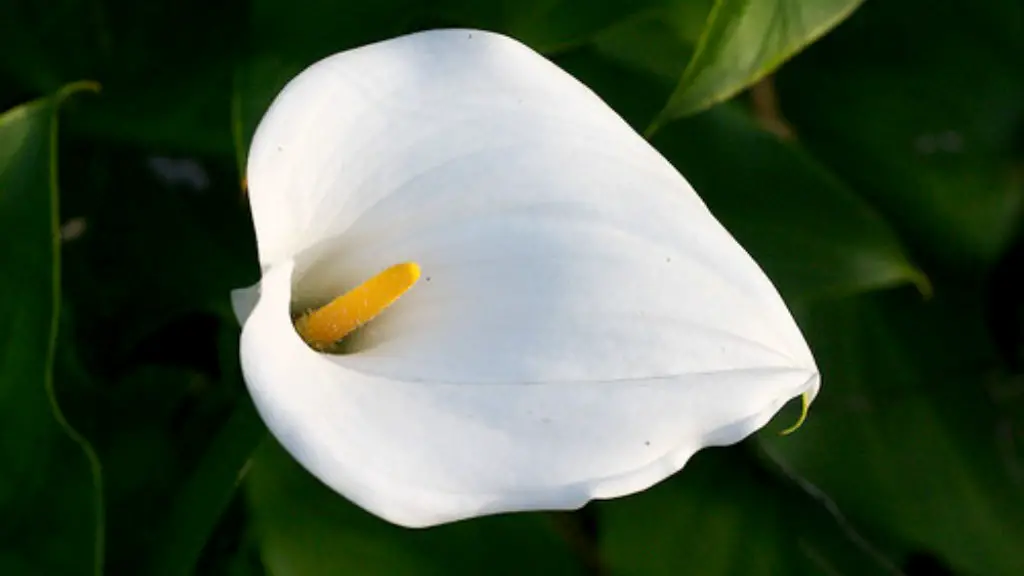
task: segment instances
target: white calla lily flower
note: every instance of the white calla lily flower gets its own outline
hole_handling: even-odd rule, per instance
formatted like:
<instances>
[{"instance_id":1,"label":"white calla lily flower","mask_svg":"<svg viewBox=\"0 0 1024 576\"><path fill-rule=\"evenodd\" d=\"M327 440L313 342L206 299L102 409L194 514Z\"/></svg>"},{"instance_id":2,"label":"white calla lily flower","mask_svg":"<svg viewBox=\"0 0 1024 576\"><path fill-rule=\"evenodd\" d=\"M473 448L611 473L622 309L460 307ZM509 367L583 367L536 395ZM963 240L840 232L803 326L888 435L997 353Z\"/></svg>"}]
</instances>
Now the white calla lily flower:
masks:
<instances>
[{"instance_id":1,"label":"white calla lily flower","mask_svg":"<svg viewBox=\"0 0 1024 576\"><path fill-rule=\"evenodd\" d=\"M820 388L818 370L800 331L769 279L712 215L680 174L588 88L527 47L498 34L466 30L438 30L411 35L334 55L311 66L288 84L263 118L252 142L247 177L263 277L258 286L234 293L236 312L244 325L240 347L244 376L259 411L270 430L295 459L328 486L367 510L401 526L422 527L499 512L578 508L590 500L617 497L645 489L677 471L702 447L736 443L762 427L790 399L803 395L806 406ZM339 307L369 306L371 316L400 296L391 307L345 340L343 353L326 352L296 326L295 314L321 306L391 266L404 261Z\"/></svg>"}]
</instances>

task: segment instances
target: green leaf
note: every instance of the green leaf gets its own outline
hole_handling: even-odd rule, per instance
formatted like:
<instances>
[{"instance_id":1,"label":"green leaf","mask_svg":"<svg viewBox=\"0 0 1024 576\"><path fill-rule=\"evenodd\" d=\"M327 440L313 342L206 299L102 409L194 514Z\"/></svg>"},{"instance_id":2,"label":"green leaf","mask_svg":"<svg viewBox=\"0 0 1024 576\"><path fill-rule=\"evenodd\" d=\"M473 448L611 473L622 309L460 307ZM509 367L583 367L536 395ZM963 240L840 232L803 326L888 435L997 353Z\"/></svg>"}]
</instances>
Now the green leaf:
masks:
<instances>
[{"instance_id":1,"label":"green leaf","mask_svg":"<svg viewBox=\"0 0 1024 576\"><path fill-rule=\"evenodd\" d=\"M141 569L153 549L161 545L159 529L170 512L170 503L184 473L184 451L180 438L190 432L174 422L187 402L190 390L205 385L204 376L190 370L147 365L134 369L124 377L112 382L96 382L104 386L103 395L92 399L97 421L88 432L104 467L107 511L107 570L111 573L144 573Z\"/></svg>"},{"instance_id":2,"label":"green leaf","mask_svg":"<svg viewBox=\"0 0 1024 576\"><path fill-rule=\"evenodd\" d=\"M188 351L165 336L160 344L176 353L166 358L175 365L144 363L131 365L124 377L98 376L80 402L91 408L82 420L92 425L80 427L91 439L103 464L106 490L108 571L114 574L190 575L233 496L249 458L262 439L266 431L241 385L238 364L238 326L219 326L226 364L218 371L220 377L186 366ZM196 324L185 324L190 339L204 341L207 335L195 333ZM204 347L218 342L202 342Z\"/></svg>"},{"instance_id":3,"label":"green leaf","mask_svg":"<svg viewBox=\"0 0 1024 576\"><path fill-rule=\"evenodd\" d=\"M291 459L277 443L269 440L254 458L246 480L249 499L261 540L262 557L268 573L278 576L354 573L396 576L415 574L580 574L581 570L570 553L569 547L556 534L551 516L542 514L517 514L471 520L425 530L410 530L391 525L361 510L321 484Z\"/></svg>"},{"instance_id":4,"label":"green leaf","mask_svg":"<svg viewBox=\"0 0 1024 576\"><path fill-rule=\"evenodd\" d=\"M119 574L191 574L202 551L234 495L248 459L266 432L241 384L238 365L238 326L218 325L226 363L214 375L186 365L188 351L164 335L160 344L176 353L166 359L175 364L133 363L123 377L98 377L85 401L91 406L92 426L81 428L89 434L103 463L108 497L107 533L108 571ZM190 339L204 341L207 335L195 332L196 323L184 324ZM218 344L215 340L199 344L204 347ZM139 359L148 362L148 354Z\"/></svg>"},{"instance_id":5,"label":"green leaf","mask_svg":"<svg viewBox=\"0 0 1024 576\"><path fill-rule=\"evenodd\" d=\"M243 494L238 490L253 454L267 436L266 429L247 393L241 390L239 397L235 398L229 415L204 441L199 458L184 481L178 485L156 549L149 560L148 574L174 576L192 573L203 551L227 509L233 500L241 501ZM229 326L221 326L219 333L220 370L223 383L242 383L241 367L239 363L239 329L233 323ZM242 552L234 561L246 566L249 558ZM252 545L245 545L244 550L254 549Z\"/></svg>"},{"instance_id":6,"label":"green leaf","mask_svg":"<svg viewBox=\"0 0 1024 576\"><path fill-rule=\"evenodd\" d=\"M708 576L739 574L752 576L818 574L894 574L892 562L841 516L836 516L821 503L747 456L742 447L702 450L676 476L644 492L626 498L595 504L600 524L600 550L611 572L622 576L697 574Z\"/></svg>"},{"instance_id":7,"label":"green leaf","mask_svg":"<svg viewBox=\"0 0 1024 576\"><path fill-rule=\"evenodd\" d=\"M211 440L196 468L177 492L157 548L152 557L149 574L173 576L191 573L201 552L241 481L251 456L266 434L266 430L251 402L246 398L239 402L230 417Z\"/></svg>"},{"instance_id":8,"label":"green leaf","mask_svg":"<svg viewBox=\"0 0 1024 576\"><path fill-rule=\"evenodd\" d=\"M7 237L0 243L0 312L0 460L3 464L0 491L0 571L5 574L100 574L103 566L103 511L99 463L90 445L66 422L54 390L54 369L61 302L59 213L57 179L58 109L64 99L77 91L98 89L93 83L70 84L54 96L17 107L0 116L0 228Z\"/></svg>"},{"instance_id":9,"label":"green leaf","mask_svg":"<svg viewBox=\"0 0 1024 576\"><path fill-rule=\"evenodd\" d=\"M850 294L911 282L927 293L929 281L909 262L897 237L880 216L795 144L783 141L761 128L739 109L724 104L704 113L672 123L653 138L652 142L684 175L707 204L710 210L750 253L789 300Z\"/></svg>"},{"instance_id":10,"label":"green leaf","mask_svg":"<svg viewBox=\"0 0 1024 576\"><path fill-rule=\"evenodd\" d=\"M661 6L639 12L631 18L624 20L605 30L592 41L597 51L627 66L656 76L674 86L685 70L695 51L703 26L714 5L714 0L692 0L684 2L663 2ZM663 106L671 90L658 105Z\"/></svg>"},{"instance_id":11,"label":"green leaf","mask_svg":"<svg viewBox=\"0 0 1024 576\"><path fill-rule=\"evenodd\" d=\"M1024 208L1024 184L1019 167L1019 131L1024 119L1024 71L1021 67L1024 21L1019 4L1014 11L1007 2L986 2L966 11L951 3L912 0L901 2L871 2L835 33L779 73L777 85L783 112L807 146L882 212L913 248L932 261L960 268L987 267L997 260L1012 240Z\"/></svg>"},{"instance_id":12,"label":"green leaf","mask_svg":"<svg viewBox=\"0 0 1024 576\"><path fill-rule=\"evenodd\" d=\"M862 0L716 0L690 60L666 106L648 132L652 133L670 120L705 109L732 96L771 72L803 48L817 39L849 15L861 4Z\"/></svg>"},{"instance_id":13,"label":"green leaf","mask_svg":"<svg viewBox=\"0 0 1024 576\"><path fill-rule=\"evenodd\" d=\"M978 299L944 287L927 303L910 291L883 293L817 305L802 315L802 326L812 346L823 377L823 390L800 432L784 438L763 435L761 439L786 464L825 493L844 511L904 542L904 551L936 555L966 573L979 575L1024 573L1024 556L1019 545L1024 538L1024 511L1020 490L1022 458L1004 409L992 401L1002 370L989 346Z\"/></svg>"}]
</instances>

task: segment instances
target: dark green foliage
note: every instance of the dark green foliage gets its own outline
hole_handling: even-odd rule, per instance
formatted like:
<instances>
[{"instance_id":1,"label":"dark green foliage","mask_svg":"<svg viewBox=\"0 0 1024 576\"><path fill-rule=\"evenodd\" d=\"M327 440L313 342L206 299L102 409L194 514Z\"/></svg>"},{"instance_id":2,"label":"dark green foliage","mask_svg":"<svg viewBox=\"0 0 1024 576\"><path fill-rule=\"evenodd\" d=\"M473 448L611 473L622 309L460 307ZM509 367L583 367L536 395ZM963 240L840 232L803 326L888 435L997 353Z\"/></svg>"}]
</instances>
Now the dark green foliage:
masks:
<instances>
[{"instance_id":1,"label":"dark green foliage","mask_svg":"<svg viewBox=\"0 0 1024 576\"><path fill-rule=\"evenodd\" d=\"M787 574L1024 574L1024 263L1024 4L1016 0L874 0L597 0L429 0L152 0L11 0L0 12L0 227L0 575L365 574ZM467 521L426 531L405 531L374 518L318 484L268 436L245 391L238 363L238 331L228 293L258 280L255 240L240 177L248 143L270 100L291 77L321 57L374 41L438 26L480 27L510 34L545 54L596 91L688 178L711 210L760 263L793 309L822 369L824 388L803 429L791 436L776 435L797 413L792 405L761 434L736 447L700 452L682 473L643 493L565 514L520 514ZM101 94L75 94L84 78L102 83Z\"/></svg>"}]
</instances>

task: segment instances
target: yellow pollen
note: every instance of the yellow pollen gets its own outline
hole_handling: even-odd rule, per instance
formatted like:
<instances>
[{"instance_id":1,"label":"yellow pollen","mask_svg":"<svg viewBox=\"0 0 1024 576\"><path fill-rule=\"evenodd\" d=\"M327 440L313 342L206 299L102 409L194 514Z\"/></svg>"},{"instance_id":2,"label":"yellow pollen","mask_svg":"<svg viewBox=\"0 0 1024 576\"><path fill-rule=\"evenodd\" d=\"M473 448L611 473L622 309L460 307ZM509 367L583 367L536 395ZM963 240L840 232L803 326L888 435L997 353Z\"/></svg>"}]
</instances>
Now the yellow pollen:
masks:
<instances>
[{"instance_id":1,"label":"yellow pollen","mask_svg":"<svg viewBox=\"0 0 1024 576\"><path fill-rule=\"evenodd\" d=\"M320 308L306 313L296 321L296 328L301 337L314 348L323 349L329 347L378 315L391 305L417 282L420 276L420 267L415 263L409 262L392 266Z\"/></svg>"}]
</instances>

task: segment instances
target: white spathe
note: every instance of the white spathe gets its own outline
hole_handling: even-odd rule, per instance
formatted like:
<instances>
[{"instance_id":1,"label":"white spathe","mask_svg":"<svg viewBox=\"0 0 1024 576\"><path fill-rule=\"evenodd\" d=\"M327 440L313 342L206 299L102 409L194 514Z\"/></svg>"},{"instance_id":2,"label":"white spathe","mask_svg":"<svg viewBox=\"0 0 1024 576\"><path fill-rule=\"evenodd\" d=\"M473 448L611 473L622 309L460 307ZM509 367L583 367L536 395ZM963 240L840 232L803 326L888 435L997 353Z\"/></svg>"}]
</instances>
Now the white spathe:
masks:
<instances>
[{"instance_id":1,"label":"white spathe","mask_svg":"<svg viewBox=\"0 0 1024 576\"><path fill-rule=\"evenodd\" d=\"M289 83L264 117L251 144L247 177L263 275L260 286L235 293L236 312L244 323L240 355L247 385L266 424L283 446L317 478L358 505L396 524L419 527L505 511L578 508L592 498L611 498L643 490L677 471L701 447L736 443L761 427L792 397L817 394L820 379L811 353L780 296L753 260L717 222L682 176L589 89L528 48L499 34L468 30L439 30L415 34L341 53L318 62ZM351 354L329 355L310 350L293 329L291 312L325 303L394 263L419 262L424 276L398 303L358 333Z\"/></svg>"}]
</instances>

